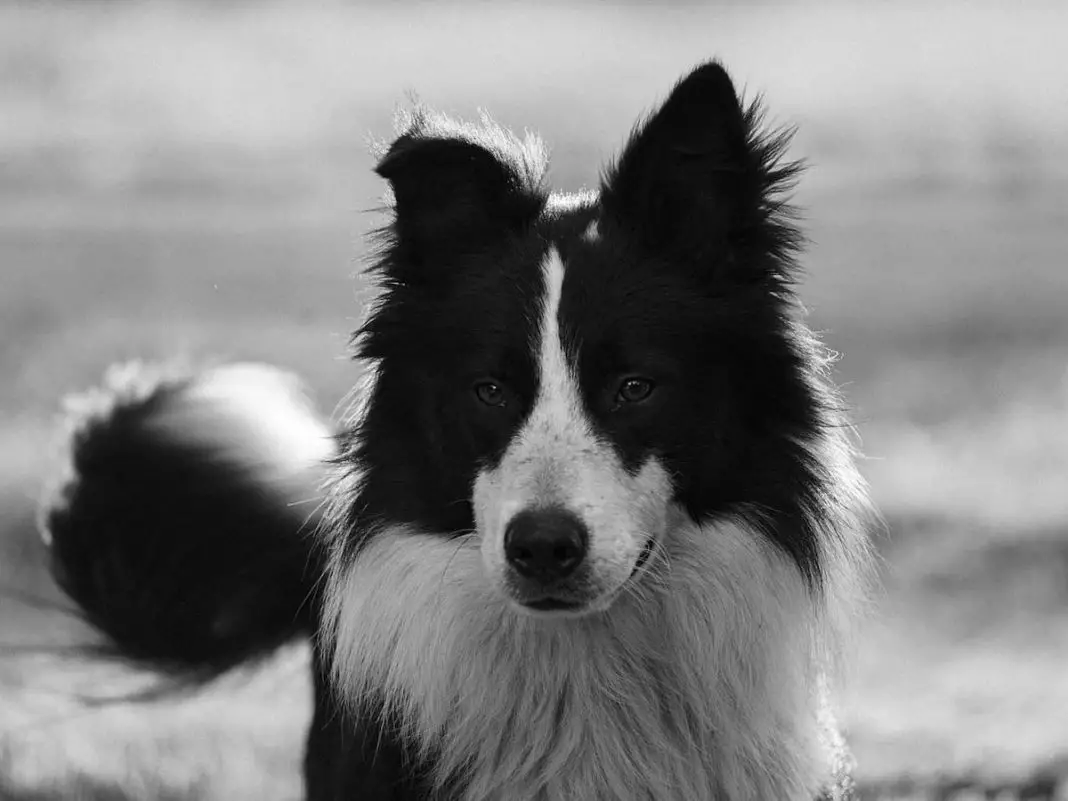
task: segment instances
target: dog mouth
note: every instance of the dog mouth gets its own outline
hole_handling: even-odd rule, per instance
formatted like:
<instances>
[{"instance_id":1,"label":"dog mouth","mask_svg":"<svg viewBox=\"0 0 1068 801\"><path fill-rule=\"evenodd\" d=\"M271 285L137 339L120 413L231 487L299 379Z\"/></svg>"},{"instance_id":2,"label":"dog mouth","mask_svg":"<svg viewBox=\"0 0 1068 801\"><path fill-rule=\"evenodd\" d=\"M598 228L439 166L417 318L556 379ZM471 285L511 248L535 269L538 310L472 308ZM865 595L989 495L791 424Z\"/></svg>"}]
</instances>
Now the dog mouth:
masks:
<instances>
[{"instance_id":1,"label":"dog mouth","mask_svg":"<svg viewBox=\"0 0 1068 801\"><path fill-rule=\"evenodd\" d=\"M651 557L655 546L655 541L654 537L650 536L646 540L631 572L628 581L632 580Z\"/></svg>"},{"instance_id":2,"label":"dog mouth","mask_svg":"<svg viewBox=\"0 0 1068 801\"><path fill-rule=\"evenodd\" d=\"M524 606L532 610L540 612L557 612L578 611L584 608L585 604L558 598L550 597L524 603Z\"/></svg>"},{"instance_id":3,"label":"dog mouth","mask_svg":"<svg viewBox=\"0 0 1068 801\"><path fill-rule=\"evenodd\" d=\"M596 602L575 600L553 595L538 598L520 601L521 605L529 611L544 613L580 613L597 605ZM626 581L624 586L634 581L643 568L649 561L653 555L656 545L655 537L650 536L645 542Z\"/></svg>"}]
</instances>

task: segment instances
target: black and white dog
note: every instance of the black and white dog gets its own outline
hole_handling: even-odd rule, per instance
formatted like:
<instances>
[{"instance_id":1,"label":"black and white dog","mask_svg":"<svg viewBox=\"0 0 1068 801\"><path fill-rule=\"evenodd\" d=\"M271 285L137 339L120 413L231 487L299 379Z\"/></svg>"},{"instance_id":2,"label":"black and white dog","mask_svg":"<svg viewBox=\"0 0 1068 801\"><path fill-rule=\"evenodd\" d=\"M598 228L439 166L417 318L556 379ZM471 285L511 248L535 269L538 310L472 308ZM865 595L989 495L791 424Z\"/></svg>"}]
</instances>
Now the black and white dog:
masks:
<instances>
[{"instance_id":1,"label":"black and white dog","mask_svg":"<svg viewBox=\"0 0 1068 801\"><path fill-rule=\"evenodd\" d=\"M800 240L785 196L799 169L783 158L788 137L763 130L759 107L742 103L722 66L707 62L678 83L662 106L636 128L594 194L556 195L545 186L546 154L536 137L519 138L486 120L469 126L417 108L376 166L392 190L392 214L371 272L381 291L355 341L366 369L349 423L338 433L314 413L295 379L267 367L237 364L188 373L133 366L111 372L105 387L72 400L69 462L41 517L60 584L123 654L180 675L213 676L307 633L314 641L315 711L305 756L309 799L756 801L850 797L849 759L828 710L828 686L844 631L865 593L868 507L822 349L800 320L793 293Z\"/></svg>"}]
</instances>

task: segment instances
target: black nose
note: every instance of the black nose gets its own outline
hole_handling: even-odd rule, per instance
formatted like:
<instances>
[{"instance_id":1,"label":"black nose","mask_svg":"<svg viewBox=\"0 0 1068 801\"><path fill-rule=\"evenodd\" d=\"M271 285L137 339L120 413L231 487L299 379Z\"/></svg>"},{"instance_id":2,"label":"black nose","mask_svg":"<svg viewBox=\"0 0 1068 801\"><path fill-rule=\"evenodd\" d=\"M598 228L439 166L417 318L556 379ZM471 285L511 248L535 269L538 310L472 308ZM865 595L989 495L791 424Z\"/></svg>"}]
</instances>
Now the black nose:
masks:
<instances>
[{"instance_id":1,"label":"black nose","mask_svg":"<svg viewBox=\"0 0 1068 801\"><path fill-rule=\"evenodd\" d=\"M510 565L523 577L543 582L555 581L567 577L580 565L586 555L589 536L587 528L579 517L572 513L558 508L544 508L521 511L507 525L504 537L505 556Z\"/></svg>"}]
</instances>

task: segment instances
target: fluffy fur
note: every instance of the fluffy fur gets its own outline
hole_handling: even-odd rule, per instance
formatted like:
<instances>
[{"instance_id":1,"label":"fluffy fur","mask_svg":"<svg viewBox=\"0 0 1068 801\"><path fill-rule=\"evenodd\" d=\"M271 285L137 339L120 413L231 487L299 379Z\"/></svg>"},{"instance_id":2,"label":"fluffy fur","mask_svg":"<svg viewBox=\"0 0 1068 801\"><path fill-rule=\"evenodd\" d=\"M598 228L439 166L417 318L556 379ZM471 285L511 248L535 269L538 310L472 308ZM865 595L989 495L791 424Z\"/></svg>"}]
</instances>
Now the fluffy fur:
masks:
<instances>
[{"instance_id":1,"label":"fluffy fur","mask_svg":"<svg viewBox=\"0 0 1068 801\"><path fill-rule=\"evenodd\" d=\"M106 635L115 651L183 677L208 678L266 653L309 629L308 587L316 576L307 535L319 524L319 486L335 446L332 431L315 411L297 378L267 365L236 364L199 369L177 364L162 366L134 362L110 368L101 387L70 396L65 403L60 467L44 494L39 525L51 549L53 575L89 621Z\"/></svg>"},{"instance_id":2,"label":"fluffy fur","mask_svg":"<svg viewBox=\"0 0 1068 801\"><path fill-rule=\"evenodd\" d=\"M301 629L315 637L316 698L305 764L309 798L553 801L566 798L736 801L849 797L848 757L831 715L830 689L840 648L865 592L868 505L824 357L792 298L800 236L785 198L799 167L783 159L788 137L764 131L758 105L743 106L723 68L711 62L694 69L632 134L596 192L564 197L546 187L547 151L534 136L521 140L487 120L468 126L418 108L382 155L376 171L390 183L392 208L371 273L381 290L355 340L366 372L336 446L324 445L323 426L292 390L258 372L195 375L113 404L75 437L73 478L45 517L65 586L126 654L187 669L204 664L216 670L269 650ZM325 475L325 510L313 541L304 536L287 503ZM206 564L209 592L195 617L173 612ZM129 477L126 494L98 478L119 470L119 456L153 468ZM165 645L150 633L149 614L177 619L181 641ZM180 531L129 511L171 509L184 509ZM145 549L179 556L162 570L125 555ZM257 526L217 526L252 511ZM172 485L166 465L188 467ZM128 607L132 587L142 608Z\"/></svg>"}]
</instances>

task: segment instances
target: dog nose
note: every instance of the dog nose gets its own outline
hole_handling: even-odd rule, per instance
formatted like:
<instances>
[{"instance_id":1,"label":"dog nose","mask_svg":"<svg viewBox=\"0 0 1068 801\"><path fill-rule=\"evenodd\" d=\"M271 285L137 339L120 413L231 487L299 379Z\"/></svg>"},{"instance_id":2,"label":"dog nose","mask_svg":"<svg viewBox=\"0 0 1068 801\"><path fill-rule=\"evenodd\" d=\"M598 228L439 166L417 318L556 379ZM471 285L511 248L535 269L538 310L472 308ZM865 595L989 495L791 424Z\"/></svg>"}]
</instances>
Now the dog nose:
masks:
<instances>
[{"instance_id":1,"label":"dog nose","mask_svg":"<svg viewBox=\"0 0 1068 801\"><path fill-rule=\"evenodd\" d=\"M586 526L578 516L566 510L557 508L544 508L521 511L507 524L504 537L505 556L509 564L524 578L545 582L563 579L575 571L586 556L589 536Z\"/></svg>"}]
</instances>

